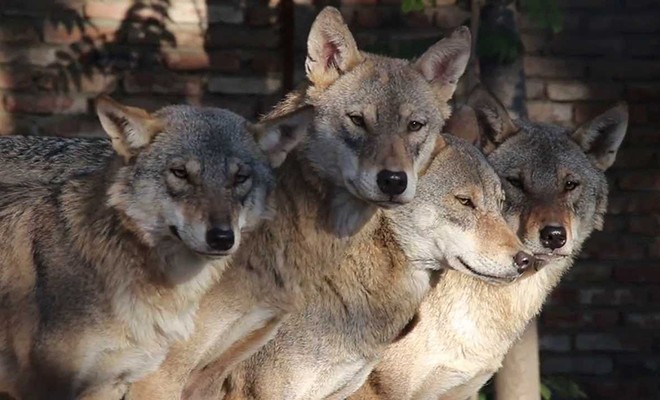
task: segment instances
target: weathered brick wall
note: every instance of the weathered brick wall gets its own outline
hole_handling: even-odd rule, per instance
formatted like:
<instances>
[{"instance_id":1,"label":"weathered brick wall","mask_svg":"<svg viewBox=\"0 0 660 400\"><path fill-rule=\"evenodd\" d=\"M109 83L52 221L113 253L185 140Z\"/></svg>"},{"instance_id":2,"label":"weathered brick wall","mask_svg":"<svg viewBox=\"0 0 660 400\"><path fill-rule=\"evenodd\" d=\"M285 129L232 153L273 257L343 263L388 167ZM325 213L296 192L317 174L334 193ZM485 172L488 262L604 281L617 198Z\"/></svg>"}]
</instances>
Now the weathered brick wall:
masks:
<instances>
[{"instance_id":1,"label":"weathered brick wall","mask_svg":"<svg viewBox=\"0 0 660 400\"><path fill-rule=\"evenodd\" d=\"M656 0L559 0L564 14L564 32L554 35L537 27L523 16L519 22L526 51L527 105L531 119L576 126L608 108L621 98L629 101L631 116L629 131L615 166L608 173L612 191L605 231L594 234L585 247L581 259L553 295L541 318L542 365L544 374L567 373L582 384L593 398L660 399L660 214L660 3ZM219 105L253 118L268 109L282 94L284 44L282 37L278 0L21 0L0 0L0 134L16 133L62 135L100 134L90 100L104 91L125 102L151 109L174 102ZM306 36L313 19L320 8L328 4L340 7L362 49L408 57L417 55L451 29L465 22L470 14L455 5L455 0L437 0L437 7L402 16L399 0L295 0L295 81L302 79Z\"/></svg>"}]
</instances>

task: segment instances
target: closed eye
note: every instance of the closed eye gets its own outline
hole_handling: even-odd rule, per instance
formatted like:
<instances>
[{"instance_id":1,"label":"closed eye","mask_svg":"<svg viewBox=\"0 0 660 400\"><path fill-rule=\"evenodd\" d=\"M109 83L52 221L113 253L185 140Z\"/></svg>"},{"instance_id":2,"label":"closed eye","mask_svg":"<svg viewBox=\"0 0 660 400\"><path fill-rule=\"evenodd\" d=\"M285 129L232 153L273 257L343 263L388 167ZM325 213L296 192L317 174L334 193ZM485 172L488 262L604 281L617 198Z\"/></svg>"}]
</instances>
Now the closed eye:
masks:
<instances>
[{"instance_id":1,"label":"closed eye","mask_svg":"<svg viewBox=\"0 0 660 400\"><path fill-rule=\"evenodd\" d=\"M521 179L514 177L509 177L505 179L507 180L507 182L513 186L519 189L523 189L523 183Z\"/></svg>"}]
</instances>

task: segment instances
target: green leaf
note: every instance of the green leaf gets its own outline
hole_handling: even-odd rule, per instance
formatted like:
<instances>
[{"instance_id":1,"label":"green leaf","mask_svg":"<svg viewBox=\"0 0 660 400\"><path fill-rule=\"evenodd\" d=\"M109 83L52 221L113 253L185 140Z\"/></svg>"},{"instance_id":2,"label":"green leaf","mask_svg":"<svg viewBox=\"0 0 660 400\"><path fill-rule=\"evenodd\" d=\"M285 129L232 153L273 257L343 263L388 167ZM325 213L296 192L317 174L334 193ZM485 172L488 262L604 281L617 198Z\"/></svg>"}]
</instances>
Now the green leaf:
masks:
<instances>
[{"instance_id":1,"label":"green leaf","mask_svg":"<svg viewBox=\"0 0 660 400\"><path fill-rule=\"evenodd\" d=\"M483 392L479 392L478 399L479 400L487 400L487 397L485 393Z\"/></svg>"},{"instance_id":2,"label":"green leaf","mask_svg":"<svg viewBox=\"0 0 660 400\"><path fill-rule=\"evenodd\" d=\"M540 392L541 396L543 400L551 400L552 396L551 390L546 385L542 383L541 385Z\"/></svg>"}]
</instances>

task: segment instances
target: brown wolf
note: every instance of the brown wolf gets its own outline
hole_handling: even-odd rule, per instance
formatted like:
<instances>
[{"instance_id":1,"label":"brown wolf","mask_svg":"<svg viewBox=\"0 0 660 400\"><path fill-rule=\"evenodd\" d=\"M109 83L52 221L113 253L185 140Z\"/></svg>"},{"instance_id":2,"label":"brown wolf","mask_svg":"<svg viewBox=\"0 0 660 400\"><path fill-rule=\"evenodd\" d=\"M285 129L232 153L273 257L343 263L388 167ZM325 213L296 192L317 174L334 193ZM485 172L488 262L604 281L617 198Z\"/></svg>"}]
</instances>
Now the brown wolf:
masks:
<instances>
[{"instance_id":1,"label":"brown wolf","mask_svg":"<svg viewBox=\"0 0 660 400\"><path fill-rule=\"evenodd\" d=\"M524 246L507 224L502 214L503 192L498 177L478 149L462 139L446 136L436 139L437 155L424 176L420 178L415 199L411 203L393 210L382 210L361 230L355 243L336 267L325 271L314 290L309 292L305 308L285 321L274 339L254 356L231 373L224 387L228 392L227 399L344 399L360 387L377 361L381 352L415 323L415 313L422 300L438 277L436 272L444 266L495 284L511 282L532 266L533 258L524 252Z\"/></svg>"},{"instance_id":2,"label":"brown wolf","mask_svg":"<svg viewBox=\"0 0 660 400\"><path fill-rule=\"evenodd\" d=\"M306 66L309 86L289 96L268 118L288 113L305 104L313 104L315 114L304 141L277 171L278 185L275 194L276 217L265 223L237 253L222 279L203 300L197 322L200 328L191 339L172 350L158 372L132 387L129 397L178 399L185 385L187 396L212 396L196 382L222 382L225 374L271 339L287 316L298 309L323 281L323 274L333 269L358 240L360 230L369 223L379 208L393 208L412 201L416 190L418 174L429 161L441 129L450 112L447 102L451 97L469 58L470 37L468 29L461 29L432 47L418 60L413 62L360 52L338 9L328 7L319 14L309 34ZM221 390L220 384L209 384L212 390Z\"/></svg>"},{"instance_id":3,"label":"brown wolf","mask_svg":"<svg viewBox=\"0 0 660 400\"><path fill-rule=\"evenodd\" d=\"M604 171L612 165L627 129L628 113L625 105L619 105L574 131L555 126L510 119L504 108L491 94L478 87L470 96L467 104L455 114L465 123L449 125L458 135L475 139L500 177L506 192L505 216L528 249L532 250L537 261L537 272L531 271L521 279L507 286L493 286L454 271L448 271L422 303L419 322L409 335L388 348L366 384L352 399L450 399L463 400L476 393L499 368L507 351L523 331L525 326L539 311L547 295L570 266L592 231L602 227L607 201L607 183Z\"/></svg>"},{"instance_id":4,"label":"brown wolf","mask_svg":"<svg viewBox=\"0 0 660 400\"><path fill-rule=\"evenodd\" d=\"M286 150L301 139L278 134L282 120L272 126L247 124L244 119L226 110L169 106L152 115L143 110L124 106L102 97L96 104L101 123L112 140L85 146L79 140L16 138L31 143L33 154L41 154L40 166L65 170L58 157L61 147L83 158L98 156L97 168L83 168L69 174L69 179L53 181L33 180L0 184L0 318L5 324L0 334L0 389L20 399L120 399L128 385L156 369L173 341L188 338L194 327L194 314L203 293L215 282L226 264L225 260L240 244L242 232L255 227L270 212L269 198L275 183L268 159L277 164ZM3 152L3 162L9 164L8 152Z\"/></svg>"}]
</instances>

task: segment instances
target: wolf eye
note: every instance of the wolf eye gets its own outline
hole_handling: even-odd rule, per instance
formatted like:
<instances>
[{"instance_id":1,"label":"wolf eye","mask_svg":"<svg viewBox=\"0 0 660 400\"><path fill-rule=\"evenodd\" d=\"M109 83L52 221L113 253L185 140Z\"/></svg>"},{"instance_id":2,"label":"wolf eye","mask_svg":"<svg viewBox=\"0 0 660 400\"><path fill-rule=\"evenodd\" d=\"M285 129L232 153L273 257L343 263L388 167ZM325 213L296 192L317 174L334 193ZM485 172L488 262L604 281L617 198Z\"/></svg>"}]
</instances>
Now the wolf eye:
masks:
<instances>
[{"instance_id":1,"label":"wolf eye","mask_svg":"<svg viewBox=\"0 0 660 400\"><path fill-rule=\"evenodd\" d=\"M187 171L186 171L185 167L172 167L171 169L170 167L170 172L176 177L180 179L187 179L188 175Z\"/></svg>"},{"instance_id":2,"label":"wolf eye","mask_svg":"<svg viewBox=\"0 0 660 400\"><path fill-rule=\"evenodd\" d=\"M250 174L246 173L237 173L234 178L234 181L235 185L239 185L244 183L251 177Z\"/></svg>"},{"instance_id":3,"label":"wolf eye","mask_svg":"<svg viewBox=\"0 0 660 400\"><path fill-rule=\"evenodd\" d=\"M469 197L461 196L456 196L456 198L459 202L462 205L467 207L476 208L474 204L470 198Z\"/></svg>"},{"instance_id":4,"label":"wolf eye","mask_svg":"<svg viewBox=\"0 0 660 400\"><path fill-rule=\"evenodd\" d=\"M570 191L574 190L578 185L579 187L579 182L571 180L567 180L565 184L565 189L566 191Z\"/></svg>"},{"instance_id":5,"label":"wolf eye","mask_svg":"<svg viewBox=\"0 0 660 400\"><path fill-rule=\"evenodd\" d=\"M521 179L512 177L508 177L510 178L506 178L507 182L508 182L513 186L520 189L523 189L523 184Z\"/></svg>"},{"instance_id":6,"label":"wolf eye","mask_svg":"<svg viewBox=\"0 0 660 400\"><path fill-rule=\"evenodd\" d=\"M365 122L363 117L359 115L348 115L352 123L359 127L365 127Z\"/></svg>"},{"instance_id":7,"label":"wolf eye","mask_svg":"<svg viewBox=\"0 0 660 400\"><path fill-rule=\"evenodd\" d=\"M411 121L408 125L408 130L414 132L419 131L425 124L421 122L417 121Z\"/></svg>"}]
</instances>

